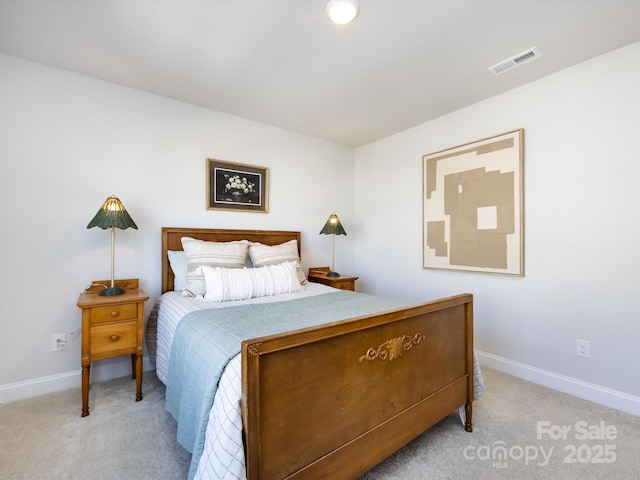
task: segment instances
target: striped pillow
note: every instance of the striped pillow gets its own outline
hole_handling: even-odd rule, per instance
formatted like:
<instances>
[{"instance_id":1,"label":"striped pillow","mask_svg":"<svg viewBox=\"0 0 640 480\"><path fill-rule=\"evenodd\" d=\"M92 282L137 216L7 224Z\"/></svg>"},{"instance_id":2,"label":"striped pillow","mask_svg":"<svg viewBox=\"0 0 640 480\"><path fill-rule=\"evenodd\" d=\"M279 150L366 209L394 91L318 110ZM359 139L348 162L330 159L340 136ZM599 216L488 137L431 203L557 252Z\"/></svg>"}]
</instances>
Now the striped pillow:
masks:
<instances>
[{"instance_id":1,"label":"striped pillow","mask_svg":"<svg viewBox=\"0 0 640 480\"><path fill-rule=\"evenodd\" d=\"M182 296L204 296L206 292L206 287L204 275L197 269L202 266L233 268L244 268L249 242L245 240L228 242L209 242L195 239L188 237L182 237L181 241L187 260L187 271L185 283Z\"/></svg>"},{"instance_id":2,"label":"striped pillow","mask_svg":"<svg viewBox=\"0 0 640 480\"><path fill-rule=\"evenodd\" d=\"M270 246L254 242L250 243L248 251L252 263L254 267L259 267L278 264L291 261L295 261L298 278L302 285L308 283L300 262L298 250L297 240L294 239L278 245Z\"/></svg>"},{"instance_id":3,"label":"striped pillow","mask_svg":"<svg viewBox=\"0 0 640 480\"><path fill-rule=\"evenodd\" d=\"M250 299L256 297L269 296L297 292L302 289L296 273L296 262L287 262L258 268L229 269L204 266L199 268L204 275L206 282L206 292L205 299L219 302Z\"/></svg>"}]
</instances>

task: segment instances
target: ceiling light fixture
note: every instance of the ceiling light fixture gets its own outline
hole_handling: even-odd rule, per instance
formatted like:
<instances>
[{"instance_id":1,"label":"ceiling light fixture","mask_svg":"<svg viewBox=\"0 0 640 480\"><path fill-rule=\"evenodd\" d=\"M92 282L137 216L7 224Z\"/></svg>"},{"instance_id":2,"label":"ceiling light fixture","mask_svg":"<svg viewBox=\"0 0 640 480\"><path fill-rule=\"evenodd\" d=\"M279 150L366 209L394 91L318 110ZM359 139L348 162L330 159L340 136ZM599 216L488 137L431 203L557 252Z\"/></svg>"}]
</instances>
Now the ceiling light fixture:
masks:
<instances>
[{"instance_id":1,"label":"ceiling light fixture","mask_svg":"<svg viewBox=\"0 0 640 480\"><path fill-rule=\"evenodd\" d=\"M349 23L355 19L359 12L359 4L357 0L330 0L327 5L326 10L328 17L335 23L340 25Z\"/></svg>"}]
</instances>

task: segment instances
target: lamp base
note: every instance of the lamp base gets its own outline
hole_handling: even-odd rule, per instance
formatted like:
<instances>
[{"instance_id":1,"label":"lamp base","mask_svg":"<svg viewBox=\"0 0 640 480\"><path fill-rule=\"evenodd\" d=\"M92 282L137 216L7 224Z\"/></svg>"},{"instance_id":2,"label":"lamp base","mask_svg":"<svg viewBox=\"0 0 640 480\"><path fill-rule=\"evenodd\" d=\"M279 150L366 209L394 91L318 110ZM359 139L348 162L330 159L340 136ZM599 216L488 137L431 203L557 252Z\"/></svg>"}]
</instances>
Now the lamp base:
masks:
<instances>
[{"instance_id":1,"label":"lamp base","mask_svg":"<svg viewBox=\"0 0 640 480\"><path fill-rule=\"evenodd\" d=\"M326 274L326 276L329 278L333 278L340 277L340 274L334 271L331 271Z\"/></svg>"},{"instance_id":2,"label":"lamp base","mask_svg":"<svg viewBox=\"0 0 640 480\"><path fill-rule=\"evenodd\" d=\"M99 293L100 296L109 296L120 295L125 293L125 290L119 287L109 287L102 290Z\"/></svg>"}]
</instances>

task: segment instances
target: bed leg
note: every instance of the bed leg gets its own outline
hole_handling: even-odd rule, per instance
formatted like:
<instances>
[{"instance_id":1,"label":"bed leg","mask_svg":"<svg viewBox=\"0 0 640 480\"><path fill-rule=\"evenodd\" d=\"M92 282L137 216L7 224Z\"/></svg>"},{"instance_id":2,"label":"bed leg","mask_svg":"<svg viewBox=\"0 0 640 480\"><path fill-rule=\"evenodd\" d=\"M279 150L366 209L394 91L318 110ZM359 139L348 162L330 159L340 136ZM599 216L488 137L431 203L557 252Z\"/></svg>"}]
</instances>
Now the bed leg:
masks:
<instances>
[{"instance_id":1,"label":"bed leg","mask_svg":"<svg viewBox=\"0 0 640 480\"><path fill-rule=\"evenodd\" d=\"M465 415L466 419L465 424L465 429L468 433L473 431L472 422L472 404L468 402L465 405Z\"/></svg>"}]
</instances>

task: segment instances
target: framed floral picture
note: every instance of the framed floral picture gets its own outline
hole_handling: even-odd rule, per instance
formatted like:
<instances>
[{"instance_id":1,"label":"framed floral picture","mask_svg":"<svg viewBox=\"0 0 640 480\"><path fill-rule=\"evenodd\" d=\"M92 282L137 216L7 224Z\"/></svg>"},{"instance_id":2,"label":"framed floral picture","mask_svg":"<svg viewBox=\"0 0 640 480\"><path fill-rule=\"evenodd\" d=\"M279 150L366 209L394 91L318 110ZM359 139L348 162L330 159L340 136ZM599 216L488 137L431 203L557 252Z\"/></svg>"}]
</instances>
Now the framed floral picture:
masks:
<instances>
[{"instance_id":1,"label":"framed floral picture","mask_svg":"<svg viewBox=\"0 0 640 480\"><path fill-rule=\"evenodd\" d=\"M268 168L264 167L228 162L214 159L207 159L207 210L227 210L268 213Z\"/></svg>"}]
</instances>

